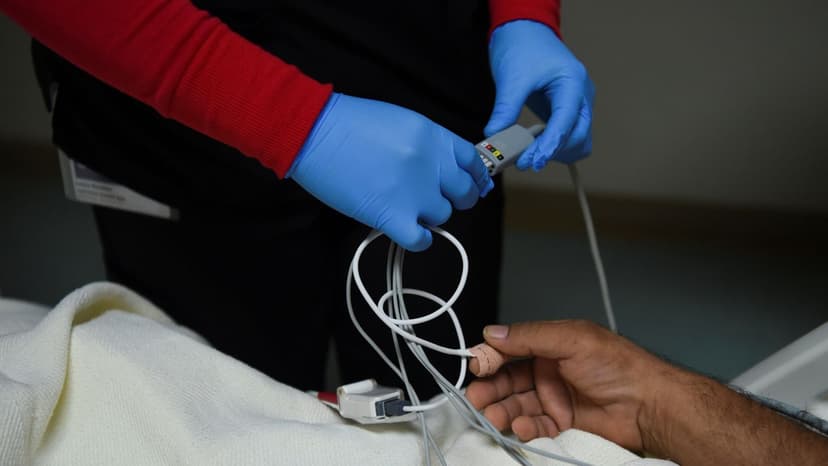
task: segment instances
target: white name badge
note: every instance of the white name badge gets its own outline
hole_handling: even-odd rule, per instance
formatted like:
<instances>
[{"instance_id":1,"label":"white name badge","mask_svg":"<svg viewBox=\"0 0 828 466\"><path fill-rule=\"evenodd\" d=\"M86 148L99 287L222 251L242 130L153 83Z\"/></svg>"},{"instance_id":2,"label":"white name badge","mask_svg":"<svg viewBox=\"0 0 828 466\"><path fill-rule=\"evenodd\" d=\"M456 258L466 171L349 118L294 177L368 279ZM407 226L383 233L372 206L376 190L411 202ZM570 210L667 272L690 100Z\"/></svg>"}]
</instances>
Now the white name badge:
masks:
<instances>
[{"instance_id":1,"label":"white name badge","mask_svg":"<svg viewBox=\"0 0 828 466\"><path fill-rule=\"evenodd\" d=\"M72 159L59 149L58 152L65 194L68 199L80 202L168 219L174 219L178 217L176 210L151 198L147 197L100 174Z\"/></svg>"}]
</instances>

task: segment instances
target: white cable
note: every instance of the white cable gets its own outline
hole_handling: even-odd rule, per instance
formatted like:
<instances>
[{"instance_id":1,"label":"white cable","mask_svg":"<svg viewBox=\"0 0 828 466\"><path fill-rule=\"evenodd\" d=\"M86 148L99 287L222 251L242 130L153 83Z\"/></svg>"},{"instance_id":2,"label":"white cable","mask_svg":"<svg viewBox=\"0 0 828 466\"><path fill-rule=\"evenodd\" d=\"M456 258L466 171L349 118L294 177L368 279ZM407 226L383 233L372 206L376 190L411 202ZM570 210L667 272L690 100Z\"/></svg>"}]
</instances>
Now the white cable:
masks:
<instances>
[{"instance_id":1,"label":"white cable","mask_svg":"<svg viewBox=\"0 0 828 466\"><path fill-rule=\"evenodd\" d=\"M438 310L420 318L412 319L393 319L386 314L378 303L374 302L363 283L359 270L359 261L366 247L379 236L380 232L374 231L359 245L352 261L347 280L347 286L349 291L353 280L366 302L378 318L391 330L407 340L416 342L430 349L450 355L470 357L471 353L465 347L457 348L448 348L423 339L403 330L399 325L412 325L427 322L435 319L445 312L449 314L456 329L460 328L456 315L447 302L430 293L414 289L405 289L399 290L404 294L411 294L426 298L435 302L441 306ZM441 229L433 227L433 231L447 238L457 247L463 261L464 266L455 296L459 296L466 282L468 260L465 251L457 240L452 235ZM379 302L384 304L395 291L388 290L381 298Z\"/></svg>"},{"instance_id":2,"label":"white cable","mask_svg":"<svg viewBox=\"0 0 828 466\"><path fill-rule=\"evenodd\" d=\"M421 346L407 340L406 344L412 353L431 374L446 395L442 400L451 400L453 394L465 400L457 388L445 379L431 364ZM392 243L389 253L389 262L393 254L393 264L388 263L386 273L388 288L395 290L403 289L402 278L402 271L404 260L404 249ZM475 412L476 416L483 420L482 424L499 445L520 464L525 465L529 464L517 450L503 442L497 442L497 438L503 436L481 415ZM392 305L391 313L396 317L403 319L409 319L402 293L396 293ZM404 363L398 352L398 359L402 370ZM399 348L396 342L397 334L392 332L395 343L395 349ZM413 326L406 326L406 330L414 333ZM435 446L435 452L442 457L442 452ZM410 386L409 380L404 380L405 386ZM463 339L462 330L457 338ZM390 273L391 281L387 280ZM461 346L466 345L461 340ZM451 403L457 405L456 400ZM458 410L463 409L455 406Z\"/></svg>"},{"instance_id":3,"label":"white cable","mask_svg":"<svg viewBox=\"0 0 828 466\"><path fill-rule=\"evenodd\" d=\"M349 267L346 282L346 301L349 315L355 327L364 339L404 383L412 404L403 410L417 413L423 434L423 446L427 464L431 464L430 447L434 450L442 465L446 464L444 456L428 430L423 413L449 401L467 422L475 429L488 435L516 461L523 465L531 465L519 449L524 449L549 458L575 465L592 466L587 463L528 446L504 436L480 413L475 409L460 391L467 367L467 358L473 356L466 347L463 333L457 317L452 307L461 294L466 282L468 273L468 257L460 242L448 232L436 227L431 227L432 231L448 239L458 251L462 262L461 276L456 289L451 298L445 301L433 294L420 290L403 287L402 280L404 249L392 242L388 254L386 265L386 291L376 303L364 286L359 270L359 261L367 246L382 234L373 230L357 249ZM373 312L391 331L398 365L394 364L365 331L357 320L352 303L352 286L353 282ZM570 165L569 169L585 221L591 251L598 276L600 288L609 326L613 331L617 331L606 280L591 216L585 193L574 165ZM409 380L397 338L403 338L410 351L434 378L444 395L433 402L422 404ZM416 336L414 326L431 321L447 313L451 319L458 341L459 348L448 348ZM460 373L457 381L453 385L431 364L422 347L460 357ZM413 295L427 299L440 306L435 311L417 318L410 318L405 305L404 295Z\"/></svg>"},{"instance_id":4,"label":"white cable","mask_svg":"<svg viewBox=\"0 0 828 466\"><path fill-rule=\"evenodd\" d=\"M433 320L449 310L457 300L464 289L468 274L468 257L460 242L454 236L439 228L433 226L432 230L443 236L451 242L455 247L460 255L462 266L460 279L453 295L449 300L441 303L441 307L431 313L421 317L412 319L388 319L397 325L413 325L426 322ZM416 295L438 302L436 297L432 294L416 290L412 291L417 291Z\"/></svg>"},{"instance_id":5,"label":"white cable","mask_svg":"<svg viewBox=\"0 0 828 466\"><path fill-rule=\"evenodd\" d=\"M577 196L581 209L587 232L591 253L598 277L600 290L604 308L607 319L608 327L615 333L617 333L617 326L616 321L612 307L609 291L599 250L591 213L583 185L581 184L579 174L575 164L569 164L568 168ZM539 135L545 128L546 124L535 124L526 130L534 136Z\"/></svg>"},{"instance_id":6,"label":"white cable","mask_svg":"<svg viewBox=\"0 0 828 466\"><path fill-rule=\"evenodd\" d=\"M348 275L346 279L347 284L346 295L346 305L352 322L357 330L363 338L395 373L400 379L406 380L408 378L403 376L400 370L385 354L361 326L356 318L352 303L351 294L351 286L353 279L352 275L353 261L352 264L348 271Z\"/></svg>"},{"instance_id":7,"label":"white cable","mask_svg":"<svg viewBox=\"0 0 828 466\"><path fill-rule=\"evenodd\" d=\"M403 288L393 285L392 289L383 294L378 303L373 300L363 283L359 269L359 262L364 251L368 245L380 236L381 232L373 231L358 247L352 260L346 281L346 302L350 316L357 330L384 361L401 379L407 380L401 369L390 360L367 334L356 319L352 304L351 293L352 283L355 283L362 296L377 317L393 332L406 340L446 354L460 356L460 370L456 386L462 386L468 363L467 358L472 355L465 346L464 336L456 314L447 302L432 294L420 290ZM414 325L436 319L446 312L451 320L458 338L459 348L448 348L418 337L400 326ZM397 319L390 317L383 311L383 307L390 298L394 298L391 304L401 302L405 294L420 296L435 302L440 306L438 310L427 315L428 319ZM463 269L455 296L459 296L466 281L468 258L462 246L450 233L435 227L431 230L446 238L456 246L465 265ZM408 407L409 412L433 409L445 402L444 399L436 402ZM402 255L398 255L399 259L389 263L392 268L392 276L399 276L399 283L401 284L402 271L401 267Z\"/></svg>"},{"instance_id":8,"label":"white cable","mask_svg":"<svg viewBox=\"0 0 828 466\"><path fill-rule=\"evenodd\" d=\"M586 463L527 446L503 436L483 415L474 409L460 391L466 370L468 351L465 347L464 336L456 315L447 302L432 294L420 290L404 288L402 284L402 268L405 250L392 243L387 261L386 280L388 291L375 303L362 282L359 270L359 260L366 247L381 234L373 231L358 247L348 272L346 298L350 317L361 335L403 381L408 391L412 404L406 411L417 412L423 433L424 451L430 464L429 446L433 446L436 455L445 465L445 459L427 429L423 415L424 410L435 408L450 400L463 418L474 428L488 435L516 461L523 465L531 465L521 452L522 448L553 459L580 466L591 466ZM437 303L440 307L437 311L428 314L432 320L447 312L453 323L460 348L454 349L434 344L414 335L414 322L423 322L423 319L409 319L404 300L406 294L420 296ZM364 330L356 319L351 300L352 283L356 283L357 287L370 308L392 332L399 366L394 365ZM445 395L433 403L421 404L410 383L397 340L398 336L403 338L410 350L420 362L432 375ZM423 350L423 346L448 354L461 354L461 369L457 382L451 385L433 366ZM458 250L462 258L467 258L462 245L450 234L439 228L432 228L434 232L450 240ZM465 284L465 273L458 286L460 292ZM389 316L384 310L386 303L390 304ZM460 295L456 290L454 296Z\"/></svg>"},{"instance_id":9,"label":"white cable","mask_svg":"<svg viewBox=\"0 0 828 466\"><path fill-rule=\"evenodd\" d=\"M495 428L480 412L475 409L464 395L444 378L433 366L421 348L412 343L408 343L412 352L426 369L430 372L444 392L447 399L451 401L457 411L471 427L489 436L497 443L514 459L522 465L531 465L518 449L524 449L549 458L580 466L593 466L588 463L571 458L564 457L559 455L529 446L506 437Z\"/></svg>"},{"instance_id":10,"label":"white cable","mask_svg":"<svg viewBox=\"0 0 828 466\"><path fill-rule=\"evenodd\" d=\"M613 311L608 287L602 261L599 250L591 213L583 186L580 180L579 173L574 163L568 165L570 175L575 188L584 219L592 257L599 281L599 285L605 311L609 328L617 334L617 326L615 316Z\"/></svg>"},{"instance_id":11,"label":"white cable","mask_svg":"<svg viewBox=\"0 0 828 466\"><path fill-rule=\"evenodd\" d=\"M386 266L386 286L389 290L395 287L402 288L401 274L404 261L404 250L395 243L390 242ZM431 452L432 448L442 466L448 466L446 458L434 439L426 423L424 411L418 411L417 415L421 428L423 440L423 449L426 466L431 466ZM404 360L400 348L398 335L392 331L391 334L400 370L410 400L416 405L421 404L418 396L408 378ZM402 295L395 294L391 311L394 317L407 316ZM413 332L413 327L405 326L406 330ZM395 285L398 280L399 284Z\"/></svg>"}]
</instances>

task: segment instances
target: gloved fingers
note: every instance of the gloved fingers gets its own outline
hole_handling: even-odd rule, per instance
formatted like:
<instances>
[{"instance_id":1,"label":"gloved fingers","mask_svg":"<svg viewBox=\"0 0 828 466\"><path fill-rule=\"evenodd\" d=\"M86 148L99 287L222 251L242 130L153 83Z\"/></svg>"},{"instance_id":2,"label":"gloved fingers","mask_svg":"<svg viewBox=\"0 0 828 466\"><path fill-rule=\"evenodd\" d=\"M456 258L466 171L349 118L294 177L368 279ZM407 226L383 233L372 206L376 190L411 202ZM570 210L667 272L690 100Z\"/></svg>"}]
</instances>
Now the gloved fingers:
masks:
<instances>
[{"instance_id":1,"label":"gloved fingers","mask_svg":"<svg viewBox=\"0 0 828 466\"><path fill-rule=\"evenodd\" d=\"M515 164L516 168L522 171L532 167L533 155L536 149L537 144L534 140L521 154L518 158Z\"/></svg>"},{"instance_id":2,"label":"gloved fingers","mask_svg":"<svg viewBox=\"0 0 828 466\"><path fill-rule=\"evenodd\" d=\"M494 186L488 171L480 158L476 150L472 144L447 130L447 132L451 138L456 165L470 175L473 182L476 186L480 197L485 196ZM467 207L457 207L460 208L468 208L475 204L473 203ZM454 203L454 198L450 198ZM444 190L446 188L441 186Z\"/></svg>"},{"instance_id":3,"label":"gloved fingers","mask_svg":"<svg viewBox=\"0 0 828 466\"><path fill-rule=\"evenodd\" d=\"M488 122L484 129L485 136L488 137L511 126L516 123L524 104L531 93L532 89L528 86L513 84L511 79L501 79L497 80L495 101L492 113Z\"/></svg>"},{"instance_id":4,"label":"gloved fingers","mask_svg":"<svg viewBox=\"0 0 828 466\"><path fill-rule=\"evenodd\" d=\"M577 123L582 105L584 92L583 82L570 78L562 78L548 87L546 93L551 105L551 115L545 129L527 149L532 158L532 167L536 170L540 170L550 158L554 158L556 152L565 146L569 137Z\"/></svg>"},{"instance_id":5,"label":"gloved fingers","mask_svg":"<svg viewBox=\"0 0 828 466\"><path fill-rule=\"evenodd\" d=\"M591 131L592 123L591 112L587 103L585 101L580 111L580 115L575 127L569 137L565 146L558 151L554 158L555 161L563 163L571 163L579 160L587 156L591 151L592 144L591 139ZM545 157L542 163L545 165L552 157Z\"/></svg>"},{"instance_id":6,"label":"gloved fingers","mask_svg":"<svg viewBox=\"0 0 828 466\"><path fill-rule=\"evenodd\" d=\"M488 182L484 190L481 191L480 196L480 197L484 197L488 195L488 193L492 191L495 187L493 179L489 177Z\"/></svg>"},{"instance_id":7,"label":"gloved fingers","mask_svg":"<svg viewBox=\"0 0 828 466\"><path fill-rule=\"evenodd\" d=\"M468 173L464 171L458 166L451 167L449 163L441 170L440 179L440 185L442 194L449 200L456 209L463 210L468 209L475 205L480 196L480 191Z\"/></svg>"},{"instance_id":8,"label":"gloved fingers","mask_svg":"<svg viewBox=\"0 0 828 466\"><path fill-rule=\"evenodd\" d=\"M569 138L566 144L553 159L563 163L571 163L581 159L591 154L592 150L592 118L595 93L594 83L587 76L585 83L584 96L580 110L578 121Z\"/></svg>"},{"instance_id":9,"label":"gloved fingers","mask_svg":"<svg viewBox=\"0 0 828 466\"><path fill-rule=\"evenodd\" d=\"M419 218L423 224L430 226L438 226L446 222L450 218L452 211L452 207L449 201L442 197L438 197L440 198L428 203L428 209L421 211Z\"/></svg>"},{"instance_id":10,"label":"gloved fingers","mask_svg":"<svg viewBox=\"0 0 828 466\"><path fill-rule=\"evenodd\" d=\"M397 219L393 219L383 225L376 227L385 234L392 240L407 250L414 252L423 251L432 245L432 235L431 231L421 225L414 219Z\"/></svg>"}]
</instances>

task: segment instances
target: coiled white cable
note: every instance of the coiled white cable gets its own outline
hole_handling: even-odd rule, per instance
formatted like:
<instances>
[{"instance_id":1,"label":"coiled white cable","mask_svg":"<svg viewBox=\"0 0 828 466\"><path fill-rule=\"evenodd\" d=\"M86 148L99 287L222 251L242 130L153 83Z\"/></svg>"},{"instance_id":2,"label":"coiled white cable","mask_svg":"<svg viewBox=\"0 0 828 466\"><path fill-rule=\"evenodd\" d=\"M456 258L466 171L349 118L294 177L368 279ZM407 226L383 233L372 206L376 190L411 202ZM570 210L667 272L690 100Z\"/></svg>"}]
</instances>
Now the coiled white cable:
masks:
<instances>
[{"instance_id":1,"label":"coiled white cable","mask_svg":"<svg viewBox=\"0 0 828 466\"><path fill-rule=\"evenodd\" d=\"M422 413L450 401L466 421L474 428L492 437L513 459L522 464L530 464L516 447L571 464L591 466L587 463L529 447L503 436L488 420L473 408L460 391L467 367L467 358L473 356L466 346L461 326L452 307L462 292L468 276L468 257L460 242L452 235L437 227L431 227L432 231L445 238L454 245L460 255L462 266L457 288L449 300L444 300L429 292L403 287L402 276L405 250L392 242L388 252L386 275L387 291L375 302L364 285L359 269L360 259L366 248L382 234L373 230L357 249L349 267L346 282L346 302L350 318L358 332L382 359L404 383L412 404L404 409L410 412L417 412L422 426L426 461L430 464L429 445L433 448L441 463L445 465L445 459L428 430ZM361 326L356 318L352 302L352 288L354 283L365 301L374 313L391 331L399 366L393 363ZM590 211L575 165L569 165L570 172L584 217L592 255L596 268L609 327L616 332L616 324ZM410 351L432 375L445 395L430 403L421 403L410 383L399 346L398 337L404 338ZM415 333L414 326L437 319L444 314L448 314L456 333L459 346L455 349L439 345L419 337ZM430 362L422 347L442 353L460 357L459 377L453 385L447 381ZM411 295L430 300L440 306L434 311L418 318L410 318L405 307L404 295Z\"/></svg>"},{"instance_id":2,"label":"coiled white cable","mask_svg":"<svg viewBox=\"0 0 828 466\"><path fill-rule=\"evenodd\" d=\"M362 280L359 269L359 263L364 250L382 234L373 230L358 247L350 266L347 277L346 303L352 320L358 331L363 337L401 379L408 379L397 365L393 364L360 325L356 319L351 298L352 283L354 283L365 301L377 317L394 333L408 341L445 354L460 356L460 372L455 386L459 389L465 377L468 362L467 358L472 356L471 352L466 348L464 336L458 319L451 305L459 296L465 285L468 273L468 256L459 241L447 232L437 227L432 227L432 231L446 238L457 248L463 264L457 289L450 301L445 301L431 293L420 290L393 286L383 294L379 301L375 302L367 290ZM446 313L449 315L457 335L459 348L450 348L425 340L406 330L404 326L410 326L431 321ZM414 295L436 302L441 307L422 318L410 319L396 319L389 316L384 309L385 304L392 298L398 302L402 300L404 295ZM400 252L396 260L389 261L390 273L399 277L401 285L402 265L402 252ZM407 411L422 411L435 408L445 402L444 398L437 402L407 407Z\"/></svg>"}]
</instances>

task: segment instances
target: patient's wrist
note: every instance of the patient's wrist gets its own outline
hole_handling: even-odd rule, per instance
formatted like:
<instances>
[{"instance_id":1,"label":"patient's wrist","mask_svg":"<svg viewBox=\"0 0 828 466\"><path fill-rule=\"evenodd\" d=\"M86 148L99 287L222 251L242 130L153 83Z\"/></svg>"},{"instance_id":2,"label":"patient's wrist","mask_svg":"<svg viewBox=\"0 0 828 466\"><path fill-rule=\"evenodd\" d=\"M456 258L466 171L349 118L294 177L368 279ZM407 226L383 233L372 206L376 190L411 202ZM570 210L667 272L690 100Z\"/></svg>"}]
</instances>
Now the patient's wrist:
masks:
<instances>
[{"instance_id":1,"label":"patient's wrist","mask_svg":"<svg viewBox=\"0 0 828 466\"><path fill-rule=\"evenodd\" d=\"M668 366L655 372L645 394L641 412L638 420L642 443L645 451L658 457L670 459L684 445L678 445L691 430L704 429L705 417L704 408L715 403L719 384L708 378L672 366Z\"/></svg>"},{"instance_id":2,"label":"patient's wrist","mask_svg":"<svg viewBox=\"0 0 828 466\"><path fill-rule=\"evenodd\" d=\"M738 464L762 465L767 464L824 464L828 454L828 440L806 429L711 379L676 368L653 384L654 391L648 394L639 417L639 427L644 450L658 457L673 460L683 465Z\"/></svg>"}]
</instances>

